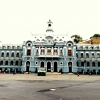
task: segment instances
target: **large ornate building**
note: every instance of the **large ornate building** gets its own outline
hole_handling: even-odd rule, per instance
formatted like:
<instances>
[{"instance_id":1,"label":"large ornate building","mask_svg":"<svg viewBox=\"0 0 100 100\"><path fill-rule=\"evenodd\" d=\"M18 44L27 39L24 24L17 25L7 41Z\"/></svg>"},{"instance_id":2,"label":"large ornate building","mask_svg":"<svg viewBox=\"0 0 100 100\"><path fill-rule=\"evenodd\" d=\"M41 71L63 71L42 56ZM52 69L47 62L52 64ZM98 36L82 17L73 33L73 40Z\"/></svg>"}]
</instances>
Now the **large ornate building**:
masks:
<instances>
[{"instance_id":1,"label":"large ornate building","mask_svg":"<svg viewBox=\"0 0 100 100\"><path fill-rule=\"evenodd\" d=\"M35 72L39 67L43 67L45 68L47 72L59 72L62 70L63 73L76 73L78 69L78 71L84 73L89 71L90 69L93 73L97 74L100 73L100 45L82 44L76 44L74 41L70 40L64 40L65 37L62 36L54 38L53 35L52 23L51 20L49 20L48 25L48 27L46 31L48 33L43 37L37 38L36 36L33 41L27 40L29 41L24 41L22 45L2 45L0 48L0 70L8 70L13 71L16 67L17 71L21 71L22 70L28 72L28 71Z\"/></svg>"}]
</instances>

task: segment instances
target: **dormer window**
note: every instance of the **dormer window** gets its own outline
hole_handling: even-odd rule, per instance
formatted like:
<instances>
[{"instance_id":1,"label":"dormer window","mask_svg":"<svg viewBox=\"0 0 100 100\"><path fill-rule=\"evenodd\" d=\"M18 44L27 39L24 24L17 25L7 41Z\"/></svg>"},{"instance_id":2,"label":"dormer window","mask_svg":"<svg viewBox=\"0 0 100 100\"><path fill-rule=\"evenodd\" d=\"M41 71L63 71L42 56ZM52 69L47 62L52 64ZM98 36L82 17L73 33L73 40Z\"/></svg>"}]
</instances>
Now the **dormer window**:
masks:
<instances>
[{"instance_id":1,"label":"dormer window","mask_svg":"<svg viewBox=\"0 0 100 100\"><path fill-rule=\"evenodd\" d=\"M88 47L86 47L86 50L88 50Z\"/></svg>"},{"instance_id":2,"label":"dormer window","mask_svg":"<svg viewBox=\"0 0 100 100\"><path fill-rule=\"evenodd\" d=\"M14 46L12 46L12 49L14 49Z\"/></svg>"},{"instance_id":3,"label":"dormer window","mask_svg":"<svg viewBox=\"0 0 100 100\"><path fill-rule=\"evenodd\" d=\"M2 49L4 49L4 46L2 46Z\"/></svg>"},{"instance_id":4,"label":"dormer window","mask_svg":"<svg viewBox=\"0 0 100 100\"><path fill-rule=\"evenodd\" d=\"M9 49L9 45L7 48Z\"/></svg>"},{"instance_id":5,"label":"dormer window","mask_svg":"<svg viewBox=\"0 0 100 100\"><path fill-rule=\"evenodd\" d=\"M19 49L19 46L17 46L17 49Z\"/></svg>"},{"instance_id":6,"label":"dormer window","mask_svg":"<svg viewBox=\"0 0 100 100\"><path fill-rule=\"evenodd\" d=\"M81 50L84 48L82 46L78 48Z\"/></svg>"},{"instance_id":7,"label":"dormer window","mask_svg":"<svg viewBox=\"0 0 100 100\"><path fill-rule=\"evenodd\" d=\"M61 41L62 41L62 39L58 40Z\"/></svg>"}]
</instances>

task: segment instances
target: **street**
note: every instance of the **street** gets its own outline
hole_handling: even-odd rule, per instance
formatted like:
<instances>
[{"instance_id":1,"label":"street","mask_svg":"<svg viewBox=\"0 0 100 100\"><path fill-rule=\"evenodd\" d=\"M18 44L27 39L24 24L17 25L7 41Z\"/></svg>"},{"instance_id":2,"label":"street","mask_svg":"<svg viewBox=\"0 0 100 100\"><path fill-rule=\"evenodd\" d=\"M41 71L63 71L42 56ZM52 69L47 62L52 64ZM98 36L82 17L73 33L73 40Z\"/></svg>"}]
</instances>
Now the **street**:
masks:
<instances>
[{"instance_id":1,"label":"street","mask_svg":"<svg viewBox=\"0 0 100 100\"><path fill-rule=\"evenodd\" d=\"M10 74L0 74L0 100L100 100L100 92L99 94L100 88L100 76L96 76L82 75L79 76L75 75L63 74L59 74L55 75L47 74L47 76L38 76L35 74L18 74L14 75Z\"/></svg>"}]
</instances>

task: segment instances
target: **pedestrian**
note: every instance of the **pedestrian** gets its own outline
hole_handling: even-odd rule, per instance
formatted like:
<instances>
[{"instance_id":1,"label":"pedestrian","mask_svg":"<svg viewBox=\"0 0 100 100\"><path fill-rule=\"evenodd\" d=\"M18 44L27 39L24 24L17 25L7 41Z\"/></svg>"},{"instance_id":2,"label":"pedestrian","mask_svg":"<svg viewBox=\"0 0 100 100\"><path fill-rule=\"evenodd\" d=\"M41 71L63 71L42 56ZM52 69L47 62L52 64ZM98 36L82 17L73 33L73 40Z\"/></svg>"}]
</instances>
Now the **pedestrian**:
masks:
<instances>
[{"instance_id":1,"label":"pedestrian","mask_svg":"<svg viewBox=\"0 0 100 100\"><path fill-rule=\"evenodd\" d=\"M91 75L91 71L89 71L89 75Z\"/></svg>"},{"instance_id":2,"label":"pedestrian","mask_svg":"<svg viewBox=\"0 0 100 100\"><path fill-rule=\"evenodd\" d=\"M79 71L77 71L77 76L79 76Z\"/></svg>"},{"instance_id":3,"label":"pedestrian","mask_svg":"<svg viewBox=\"0 0 100 100\"><path fill-rule=\"evenodd\" d=\"M14 69L13 74L16 74L16 69Z\"/></svg>"}]
</instances>

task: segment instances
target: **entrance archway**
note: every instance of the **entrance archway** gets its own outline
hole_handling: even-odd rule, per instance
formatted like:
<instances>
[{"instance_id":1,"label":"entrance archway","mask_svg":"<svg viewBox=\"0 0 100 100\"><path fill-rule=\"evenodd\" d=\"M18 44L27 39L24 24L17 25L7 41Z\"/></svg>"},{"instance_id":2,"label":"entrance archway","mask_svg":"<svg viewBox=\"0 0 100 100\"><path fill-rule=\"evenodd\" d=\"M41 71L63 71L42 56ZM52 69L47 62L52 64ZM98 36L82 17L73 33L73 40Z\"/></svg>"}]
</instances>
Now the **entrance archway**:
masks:
<instances>
[{"instance_id":1,"label":"entrance archway","mask_svg":"<svg viewBox=\"0 0 100 100\"><path fill-rule=\"evenodd\" d=\"M47 72L51 72L51 62L47 62Z\"/></svg>"},{"instance_id":2,"label":"entrance archway","mask_svg":"<svg viewBox=\"0 0 100 100\"><path fill-rule=\"evenodd\" d=\"M57 62L54 62L54 72L57 72Z\"/></svg>"},{"instance_id":3,"label":"entrance archway","mask_svg":"<svg viewBox=\"0 0 100 100\"><path fill-rule=\"evenodd\" d=\"M30 62L28 60L26 63L26 72L29 72Z\"/></svg>"},{"instance_id":4,"label":"entrance archway","mask_svg":"<svg viewBox=\"0 0 100 100\"><path fill-rule=\"evenodd\" d=\"M69 72L72 72L72 62L68 62Z\"/></svg>"},{"instance_id":5,"label":"entrance archway","mask_svg":"<svg viewBox=\"0 0 100 100\"><path fill-rule=\"evenodd\" d=\"M40 67L44 67L44 62L42 60L41 65Z\"/></svg>"}]
</instances>

